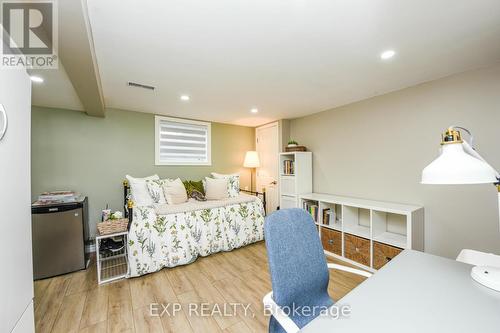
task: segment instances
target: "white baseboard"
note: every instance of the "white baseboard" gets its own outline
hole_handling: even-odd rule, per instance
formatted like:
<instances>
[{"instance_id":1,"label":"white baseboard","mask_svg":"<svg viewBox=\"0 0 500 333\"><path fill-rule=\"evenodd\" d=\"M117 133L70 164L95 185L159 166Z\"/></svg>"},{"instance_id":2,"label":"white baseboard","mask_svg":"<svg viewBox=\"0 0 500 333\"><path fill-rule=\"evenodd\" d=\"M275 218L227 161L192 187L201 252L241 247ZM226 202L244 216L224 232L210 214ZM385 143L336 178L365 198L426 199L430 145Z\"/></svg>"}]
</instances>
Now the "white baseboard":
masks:
<instances>
[{"instance_id":1,"label":"white baseboard","mask_svg":"<svg viewBox=\"0 0 500 333\"><path fill-rule=\"evenodd\" d=\"M96 247L95 242L94 242L90 244L86 244L85 247L85 253L91 253L96 251Z\"/></svg>"}]
</instances>

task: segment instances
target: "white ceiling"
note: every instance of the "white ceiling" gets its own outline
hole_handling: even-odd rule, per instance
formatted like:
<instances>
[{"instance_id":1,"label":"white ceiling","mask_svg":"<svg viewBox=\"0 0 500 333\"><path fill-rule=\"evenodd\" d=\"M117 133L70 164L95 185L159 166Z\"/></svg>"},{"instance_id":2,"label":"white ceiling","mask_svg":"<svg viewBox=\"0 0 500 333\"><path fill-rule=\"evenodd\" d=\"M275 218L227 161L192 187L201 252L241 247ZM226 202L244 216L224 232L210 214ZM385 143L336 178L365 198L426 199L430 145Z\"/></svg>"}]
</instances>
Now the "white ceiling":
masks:
<instances>
[{"instance_id":1,"label":"white ceiling","mask_svg":"<svg viewBox=\"0 0 500 333\"><path fill-rule=\"evenodd\" d=\"M282 118L292 118L314 113L470 69L486 66L500 60L500 0L417 0L409 1L387 0L252 0L181 0L173 1L141 0L87 0L92 31L106 107L253 126ZM128 80L156 86L155 92L125 86ZM379 59L380 51L394 48L397 57L385 62ZM63 98L55 85L50 87L49 100ZM186 103L179 100L180 94L189 94L192 100ZM255 116L248 111L254 106L260 110Z\"/></svg>"},{"instance_id":2,"label":"white ceiling","mask_svg":"<svg viewBox=\"0 0 500 333\"><path fill-rule=\"evenodd\" d=\"M29 74L44 78L44 83L33 83L32 90L32 104L39 106L47 107L60 108L72 110L83 111L84 109L82 104L68 76L62 63L59 63L58 70L29 69Z\"/></svg>"}]
</instances>

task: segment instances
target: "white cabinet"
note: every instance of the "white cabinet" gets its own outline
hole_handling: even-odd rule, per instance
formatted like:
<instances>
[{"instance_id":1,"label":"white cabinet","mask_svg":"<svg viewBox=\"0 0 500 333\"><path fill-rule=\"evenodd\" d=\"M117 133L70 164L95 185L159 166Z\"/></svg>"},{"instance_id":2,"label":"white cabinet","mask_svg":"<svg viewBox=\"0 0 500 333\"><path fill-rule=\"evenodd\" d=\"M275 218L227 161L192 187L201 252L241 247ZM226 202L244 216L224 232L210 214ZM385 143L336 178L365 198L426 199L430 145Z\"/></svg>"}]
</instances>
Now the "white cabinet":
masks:
<instances>
[{"instance_id":1,"label":"white cabinet","mask_svg":"<svg viewBox=\"0 0 500 333\"><path fill-rule=\"evenodd\" d=\"M281 198L280 209L295 208L297 207L297 199L295 196L281 195Z\"/></svg>"},{"instance_id":2,"label":"white cabinet","mask_svg":"<svg viewBox=\"0 0 500 333\"><path fill-rule=\"evenodd\" d=\"M281 194L284 195L292 196L296 194L295 176L281 176Z\"/></svg>"},{"instance_id":3,"label":"white cabinet","mask_svg":"<svg viewBox=\"0 0 500 333\"><path fill-rule=\"evenodd\" d=\"M325 253L366 269L373 271L381 267L404 249L424 250L424 209L420 206L370 200L325 194L311 193L299 195L299 204L311 214L318 228Z\"/></svg>"},{"instance_id":4,"label":"white cabinet","mask_svg":"<svg viewBox=\"0 0 500 333\"><path fill-rule=\"evenodd\" d=\"M23 316L23 332L34 332L31 312L33 311L31 304L33 297L32 249L31 240L31 187L30 150L31 108L31 81L25 70L18 69L0 70L0 102L3 106L7 119L7 129L0 143L0 203L2 232L0 232L0 261L2 265L0 281L0 332L11 332Z\"/></svg>"},{"instance_id":5,"label":"white cabinet","mask_svg":"<svg viewBox=\"0 0 500 333\"><path fill-rule=\"evenodd\" d=\"M298 196L301 194L312 192L312 152L287 152L285 153L280 153L279 158L280 166L279 170L280 186L280 208L282 209L299 207Z\"/></svg>"}]
</instances>

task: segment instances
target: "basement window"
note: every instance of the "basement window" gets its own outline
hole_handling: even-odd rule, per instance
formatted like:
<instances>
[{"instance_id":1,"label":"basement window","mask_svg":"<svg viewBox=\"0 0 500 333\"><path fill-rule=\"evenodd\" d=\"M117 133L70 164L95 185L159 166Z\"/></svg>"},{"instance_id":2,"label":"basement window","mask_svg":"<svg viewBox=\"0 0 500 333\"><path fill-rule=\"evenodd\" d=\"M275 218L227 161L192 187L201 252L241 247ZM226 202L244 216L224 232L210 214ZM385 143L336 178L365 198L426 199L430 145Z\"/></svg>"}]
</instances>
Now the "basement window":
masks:
<instances>
[{"instance_id":1,"label":"basement window","mask_svg":"<svg viewBox=\"0 0 500 333\"><path fill-rule=\"evenodd\" d=\"M155 165L211 165L211 124L208 122L195 121L161 116L155 116Z\"/></svg>"}]
</instances>

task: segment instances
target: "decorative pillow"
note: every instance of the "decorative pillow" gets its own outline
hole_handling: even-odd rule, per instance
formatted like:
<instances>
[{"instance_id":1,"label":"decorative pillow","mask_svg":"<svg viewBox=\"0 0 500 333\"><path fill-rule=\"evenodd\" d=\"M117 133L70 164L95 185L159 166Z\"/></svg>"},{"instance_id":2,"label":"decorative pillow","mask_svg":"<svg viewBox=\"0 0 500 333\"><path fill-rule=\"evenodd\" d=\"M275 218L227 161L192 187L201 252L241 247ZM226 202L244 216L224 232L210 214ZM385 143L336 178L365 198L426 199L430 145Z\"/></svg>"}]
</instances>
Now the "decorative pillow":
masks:
<instances>
[{"instance_id":1,"label":"decorative pillow","mask_svg":"<svg viewBox=\"0 0 500 333\"><path fill-rule=\"evenodd\" d=\"M205 190L206 194L205 196L207 200L219 200L228 198L228 194L227 187L228 180L224 178L218 179L206 177L205 180Z\"/></svg>"},{"instance_id":2,"label":"decorative pillow","mask_svg":"<svg viewBox=\"0 0 500 333\"><path fill-rule=\"evenodd\" d=\"M165 194L164 196L163 186L166 182L173 181L172 179L160 179L158 180L146 180L146 183L148 191L153 201L153 203L161 204L165 204L166 203Z\"/></svg>"},{"instance_id":3,"label":"decorative pillow","mask_svg":"<svg viewBox=\"0 0 500 333\"><path fill-rule=\"evenodd\" d=\"M132 201L133 199L135 205L140 206L145 206L152 205L153 201L148 191L146 180L159 180L159 175L153 175L148 177L142 178L135 178L129 175L126 175L126 179L128 180L132 196Z\"/></svg>"},{"instance_id":4,"label":"decorative pillow","mask_svg":"<svg viewBox=\"0 0 500 333\"><path fill-rule=\"evenodd\" d=\"M195 181L185 180L187 181L183 181L183 183L186 189L188 197L191 197L191 192L195 191L195 190L203 194L204 196L205 192L203 183L200 179L200 181Z\"/></svg>"},{"instance_id":5,"label":"decorative pillow","mask_svg":"<svg viewBox=\"0 0 500 333\"><path fill-rule=\"evenodd\" d=\"M228 196L231 197L236 197L239 195L240 189L240 177L238 173L232 174L221 174L212 172L211 175L212 173L213 178L218 179L227 179L227 186Z\"/></svg>"},{"instance_id":6,"label":"decorative pillow","mask_svg":"<svg viewBox=\"0 0 500 333\"><path fill-rule=\"evenodd\" d=\"M186 202L188 198L187 196L186 189L183 183L180 178L174 180L166 181L163 185L163 190L167 204L177 204L181 203Z\"/></svg>"}]
</instances>

